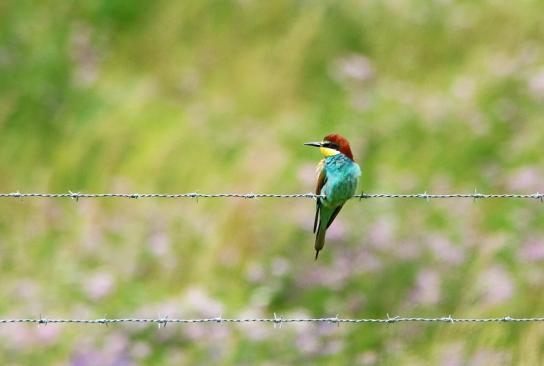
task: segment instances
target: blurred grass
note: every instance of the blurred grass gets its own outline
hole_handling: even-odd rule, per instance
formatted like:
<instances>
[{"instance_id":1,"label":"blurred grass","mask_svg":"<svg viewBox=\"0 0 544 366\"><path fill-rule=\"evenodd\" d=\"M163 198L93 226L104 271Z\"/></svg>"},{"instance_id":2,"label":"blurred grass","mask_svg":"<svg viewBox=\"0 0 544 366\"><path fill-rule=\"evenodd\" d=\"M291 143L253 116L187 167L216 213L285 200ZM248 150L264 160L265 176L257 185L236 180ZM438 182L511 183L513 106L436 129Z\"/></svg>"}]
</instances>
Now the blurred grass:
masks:
<instances>
[{"instance_id":1,"label":"blurred grass","mask_svg":"<svg viewBox=\"0 0 544 366\"><path fill-rule=\"evenodd\" d=\"M342 2L276 1L125 2L117 1L68 2L9 1L0 3L0 191L87 192L304 192L313 190L313 166L320 157L300 144L334 131L348 136L364 172L360 187L367 192L530 192L543 191L542 134L544 86L542 3L537 1L346 1ZM288 315L364 317L405 316L539 316L542 312L543 212L539 203L508 201L454 201L440 202L378 201L350 202L331 229L323 259L312 262L312 202L262 199L255 201L223 200L177 201L101 201L5 200L0 202L1 317L48 317L199 316ZM235 364L537 364L542 357L544 335L539 325L436 325L404 324L399 326L329 327L295 325L276 330L265 326L148 328L142 327L6 327L0 330L2 364Z\"/></svg>"}]
</instances>

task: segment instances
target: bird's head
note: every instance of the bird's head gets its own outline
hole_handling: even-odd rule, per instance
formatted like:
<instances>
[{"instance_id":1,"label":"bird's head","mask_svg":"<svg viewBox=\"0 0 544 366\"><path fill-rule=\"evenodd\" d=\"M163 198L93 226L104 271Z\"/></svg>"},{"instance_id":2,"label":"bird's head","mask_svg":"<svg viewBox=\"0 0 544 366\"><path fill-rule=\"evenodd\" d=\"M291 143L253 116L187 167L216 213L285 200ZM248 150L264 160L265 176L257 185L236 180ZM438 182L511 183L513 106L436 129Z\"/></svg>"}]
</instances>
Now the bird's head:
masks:
<instances>
[{"instance_id":1,"label":"bird's head","mask_svg":"<svg viewBox=\"0 0 544 366\"><path fill-rule=\"evenodd\" d=\"M322 154L326 157L332 156L341 153L346 156L353 161L353 155L351 151L349 143L346 138L337 134L330 134L324 137L323 141L319 142L310 142L303 144L308 146L319 147Z\"/></svg>"}]
</instances>

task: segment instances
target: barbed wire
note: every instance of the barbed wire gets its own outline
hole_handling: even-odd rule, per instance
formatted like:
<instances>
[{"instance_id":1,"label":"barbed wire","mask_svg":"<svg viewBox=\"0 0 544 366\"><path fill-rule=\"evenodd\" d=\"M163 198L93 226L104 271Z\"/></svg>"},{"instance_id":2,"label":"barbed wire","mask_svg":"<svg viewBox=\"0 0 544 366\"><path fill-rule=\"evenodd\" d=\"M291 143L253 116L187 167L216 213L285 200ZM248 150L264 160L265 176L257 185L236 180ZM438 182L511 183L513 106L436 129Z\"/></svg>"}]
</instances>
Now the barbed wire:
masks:
<instances>
[{"instance_id":1,"label":"barbed wire","mask_svg":"<svg viewBox=\"0 0 544 366\"><path fill-rule=\"evenodd\" d=\"M275 193L199 193L195 192L185 193L146 193L142 194L138 193L87 193L73 192L69 191L68 193L23 193L19 192L5 193L0 193L0 198L70 198L75 200L91 198L123 198L134 199L157 198L179 199L184 198L194 199L207 198L230 198L253 199L263 198L286 199L293 199L300 198L311 199L324 198L325 196L312 193L279 194ZM352 198L365 199L422 199L426 200L437 199L527 199L544 201L544 193L522 194L511 193L493 194L486 194L476 192L468 194L461 193L445 194L436 194L420 193L412 194L378 193L370 194L364 193L352 196Z\"/></svg>"},{"instance_id":2,"label":"barbed wire","mask_svg":"<svg viewBox=\"0 0 544 366\"><path fill-rule=\"evenodd\" d=\"M126 323L155 324L160 327L164 327L169 324L191 324L214 323L218 324L227 323L272 323L275 327L290 323L327 323L340 325L344 323L349 324L387 324L413 322L436 323L448 323L452 324L465 323L515 323L544 322L544 317L534 317L516 318L508 316L502 317L478 318L455 318L451 316L443 317L404 317L368 318L341 318L337 316L333 317L315 318L284 318L275 314L273 318L225 318L221 317L193 319L186 319L162 317L154 318L110 318L88 319L50 319L42 317L36 318L0 319L0 325L13 324L36 324L40 325L57 324L91 324L104 325Z\"/></svg>"}]
</instances>

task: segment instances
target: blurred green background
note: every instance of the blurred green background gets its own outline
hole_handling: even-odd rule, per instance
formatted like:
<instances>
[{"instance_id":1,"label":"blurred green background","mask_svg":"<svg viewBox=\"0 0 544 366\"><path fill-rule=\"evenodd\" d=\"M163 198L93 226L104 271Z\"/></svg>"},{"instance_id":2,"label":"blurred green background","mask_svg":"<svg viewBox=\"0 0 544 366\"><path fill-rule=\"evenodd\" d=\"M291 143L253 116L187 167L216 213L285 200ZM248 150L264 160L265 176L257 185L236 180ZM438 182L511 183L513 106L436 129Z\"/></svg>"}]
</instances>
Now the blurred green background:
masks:
<instances>
[{"instance_id":1,"label":"blurred green background","mask_svg":"<svg viewBox=\"0 0 544 366\"><path fill-rule=\"evenodd\" d=\"M544 51L543 2L494 0L276 1L6 1L0 2L0 192L238 192L289 193L313 191L318 152L301 145L335 131L348 137L363 171L360 188L370 193L544 192ZM4 199L0 201L0 317L68 318L137 317L271 317L274 312L283 316L319 317L452 316L458 317L537 316L544 315L544 206L536 201L492 200L478 201L369 200L349 202L329 232L327 246L317 262L313 262L313 202L309 200L194 200ZM544 356L544 327L540 324L441 324L405 323L390 325L287 325L275 330L270 324L170 326L160 330L153 326L4 325L0 327L0 363L4 365L48 364L59 365L242 365L329 364L348 365L462 365L539 364Z\"/></svg>"}]
</instances>

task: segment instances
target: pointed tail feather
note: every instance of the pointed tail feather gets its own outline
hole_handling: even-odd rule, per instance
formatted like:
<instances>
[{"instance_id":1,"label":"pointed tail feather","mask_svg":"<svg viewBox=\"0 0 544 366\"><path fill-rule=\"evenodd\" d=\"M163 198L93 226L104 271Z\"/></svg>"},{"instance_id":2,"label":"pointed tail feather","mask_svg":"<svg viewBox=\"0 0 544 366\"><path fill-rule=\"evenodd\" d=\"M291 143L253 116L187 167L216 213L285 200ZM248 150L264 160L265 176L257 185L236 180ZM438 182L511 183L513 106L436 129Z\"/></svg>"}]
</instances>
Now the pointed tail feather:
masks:
<instances>
[{"instance_id":1,"label":"pointed tail feather","mask_svg":"<svg viewBox=\"0 0 544 366\"><path fill-rule=\"evenodd\" d=\"M331 208L321 205L319 208L319 221L317 226L317 230L315 242L315 246L316 254L315 259L317 260L319 253L322 249L324 247L325 241L326 230L331 224L341 209L343 204L333 208Z\"/></svg>"},{"instance_id":2,"label":"pointed tail feather","mask_svg":"<svg viewBox=\"0 0 544 366\"><path fill-rule=\"evenodd\" d=\"M326 231L327 230L325 225L320 224L318 229L317 232L315 242L315 249L316 251L315 260L317 260L320 251L324 246Z\"/></svg>"}]
</instances>

